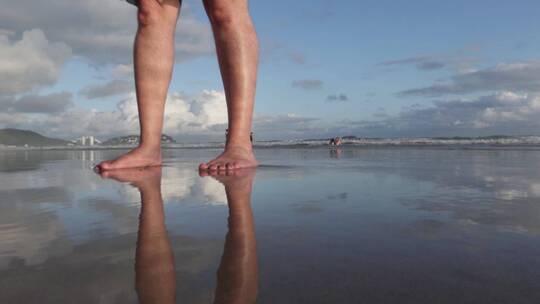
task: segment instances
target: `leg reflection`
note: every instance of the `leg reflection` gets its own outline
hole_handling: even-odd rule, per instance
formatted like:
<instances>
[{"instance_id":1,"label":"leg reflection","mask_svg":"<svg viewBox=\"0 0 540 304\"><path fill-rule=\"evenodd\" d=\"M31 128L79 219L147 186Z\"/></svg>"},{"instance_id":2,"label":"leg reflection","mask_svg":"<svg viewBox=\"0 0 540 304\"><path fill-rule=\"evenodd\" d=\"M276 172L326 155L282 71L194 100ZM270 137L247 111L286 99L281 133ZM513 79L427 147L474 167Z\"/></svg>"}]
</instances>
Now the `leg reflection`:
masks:
<instances>
[{"instance_id":1,"label":"leg reflection","mask_svg":"<svg viewBox=\"0 0 540 304\"><path fill-rule=\"evenodd\" d=\"M105 171L101 173L102 177L130 183L139 189L142 201L136 252L136 288L140 303L175 303L175 292L176 280L173 254L165 226L163 204L161 193L161 167L141 168ZM255 174L255 170L237 170L239 171L215 173L211 175L225 186L229 209L228 232L226 236L224 249L217 275L217 284L214 303L256 303L258 288L258 267L253 217L251 207L251 196L253 180ZM202 176L209 174L201 171Z\"/></svg>"},{"instance_id":2,"label":"leg reflection","mask_svg":"<svg viewBox=\"0 0 540 304\"><path fill-rule=\"evenodd\" d=\"M140 169L125 169L102 172L102 177L114 179L123 182L129 182L140 190L142 204L139 222L138 241L137 239L135 268L136 274L136 289L140 303L157 303L164 304L175 303L175 292L176 280L173 254L165 226L163 204L161 193L161 167L149 167Z\"/></svg>"},{"instance_id":3,"label":"leg reflection","mask_svg":"<svg viewBox=\"0 0 540 304\"><path fill-rule=\"evenodd\" d=\"M251 206L251 196L253 180L255 173L253 169L216 173L211 175L225 186L229 209L228 230L221 262L217 274L217 286L215 296L215 303L256 303L258 288L258 266L256 250L256 244L252 211ZM207 173L201 173L203 176Z\"/></svg>"}]
</instances>

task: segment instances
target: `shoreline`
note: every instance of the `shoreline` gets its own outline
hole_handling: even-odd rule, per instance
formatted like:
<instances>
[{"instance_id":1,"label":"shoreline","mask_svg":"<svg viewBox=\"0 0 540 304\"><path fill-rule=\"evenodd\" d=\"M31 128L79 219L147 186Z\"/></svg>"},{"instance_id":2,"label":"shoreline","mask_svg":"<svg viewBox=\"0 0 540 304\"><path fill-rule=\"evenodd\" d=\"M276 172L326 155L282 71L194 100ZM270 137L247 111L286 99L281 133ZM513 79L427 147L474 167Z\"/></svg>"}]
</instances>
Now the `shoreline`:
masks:
<instances>
[{"instance_id":1,"label":"shoreline","mask_svg":"<svg viewBox=\"0 0 540 304\"><path fill-rule=\"evenodd\" d=\"M540 149L540 143L378 143L352 144L346 143L339 146L332 146L325 144L299 144L278 144L272 145L256 144L252 147L256 150L269 149L331 149L329 150L362 148L369 149L384 149L388 148L397 149L401 148L406 149L427 149L431 148L436 149L453 150L451 149L467 150L469 149L474 150L525 149ZM97 146L82 146L78 147L62 146L47 146L25 147L4 147L0 146L0 152L7 151L91 151L114 150L129 150L138 146L136 145L114 146ZM168 145L162 146L162 150L188 150L211 149L222 149L225 145L223 144L208 144L192 145L188 144L181 146L172 146Z\"/></svg>"}]
</instances>

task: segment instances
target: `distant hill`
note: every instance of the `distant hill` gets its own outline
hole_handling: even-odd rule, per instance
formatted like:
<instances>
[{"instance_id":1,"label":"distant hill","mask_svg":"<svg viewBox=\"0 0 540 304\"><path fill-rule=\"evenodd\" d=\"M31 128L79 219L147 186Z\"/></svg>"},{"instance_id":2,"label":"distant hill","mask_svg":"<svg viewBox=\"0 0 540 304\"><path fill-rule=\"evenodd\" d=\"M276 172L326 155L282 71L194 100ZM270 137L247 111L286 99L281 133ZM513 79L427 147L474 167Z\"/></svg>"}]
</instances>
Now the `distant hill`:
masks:
<instances>
[{"instance_id":1,"label":"distant hill","mask_svg":"<svg viewBox=\"0 0 540 304\"><path fill-rule=\"evenodd\" d=\"M111 146L118 145L135 145L139 143L140 139L141 138L137 135L129 135L127 136L117 137L109 139L102 143L101 145L107 145ZM163 134L161 137L161 142L162 144L169 143L176 143L176 141L171 137L167 135Z\"/></svg>"},{"instance_id":2,"label":"distant hill","mask_svg":"<svg viewBox=\"0 0 540 304\"><path fill-rule=\"evenodd\" d=\"M0 129L0 145L21 146L59 146L66 145L70 142L64 140L53 138L46 137L38 133L32 131L16 129Z\"/></svg>"}]
</instances>

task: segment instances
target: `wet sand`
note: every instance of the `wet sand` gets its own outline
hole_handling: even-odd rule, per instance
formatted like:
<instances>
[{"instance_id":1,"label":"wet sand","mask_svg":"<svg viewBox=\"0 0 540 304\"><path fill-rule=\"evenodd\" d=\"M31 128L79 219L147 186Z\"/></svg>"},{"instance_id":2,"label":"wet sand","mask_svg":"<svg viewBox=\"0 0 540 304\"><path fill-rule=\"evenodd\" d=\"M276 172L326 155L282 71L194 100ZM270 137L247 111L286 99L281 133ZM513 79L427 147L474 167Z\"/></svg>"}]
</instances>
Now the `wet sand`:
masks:
<instances>
[{"instance_id":1,"label":"wet sand","mask_svg":"<svg viewBox=\"0 0 540 304\"><path fill-rule=\"evenodd\" d=\"M215 149L187 149L165 150L162 170L141 170L122 175L100 176L91 170L92 165L122 151L0 151L0 303L231 303L235 302L282 303L540 303L540 151L533 149L371 148L344 147L335 151L327 148L263 149L256 151L262 166L253 173L238 176L200 177L196 169L198 164L216 154Z\"/></svg>"}]
</instances>

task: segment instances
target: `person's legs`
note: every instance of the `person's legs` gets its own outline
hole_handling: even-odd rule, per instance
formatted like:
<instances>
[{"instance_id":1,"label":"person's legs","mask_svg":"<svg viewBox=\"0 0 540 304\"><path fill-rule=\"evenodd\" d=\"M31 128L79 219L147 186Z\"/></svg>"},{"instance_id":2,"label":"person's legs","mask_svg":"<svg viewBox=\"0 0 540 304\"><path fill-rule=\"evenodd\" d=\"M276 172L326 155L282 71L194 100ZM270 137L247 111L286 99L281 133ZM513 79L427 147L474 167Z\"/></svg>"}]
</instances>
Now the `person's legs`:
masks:
<instances>
[{"instance_id":1,"label":"person's legs","mask_svg":"<svg viewBox=\"0 0 540 304\"><path fill-rule=\"evenodd\" d=\"M219 170L245 168L258 166L254 156L250 139L257 73L258 57L258 41L249 12L247 0L203 0L205 8L211 22L215 40L218 59L226 96L229 122L227 140L225 151L214 160L200 165L200 170Z\"/></svg>"},{"instance_id":2,"label":"person's legs","mask_svg":"<svg viewBox=\"0 0 540 304\"><path fill-rule=\"evenodd\" d=\"M174 58L174 34L180 7L180 0L139 0L139 6L138 17L139 25L134 45L134 56L135 78L141 137L138 147L114 160L101 162L97 167L102 170L161 165L161 149L160 145L165 103L168 89L172 74Z\"/></svg>"}]
</instances>

